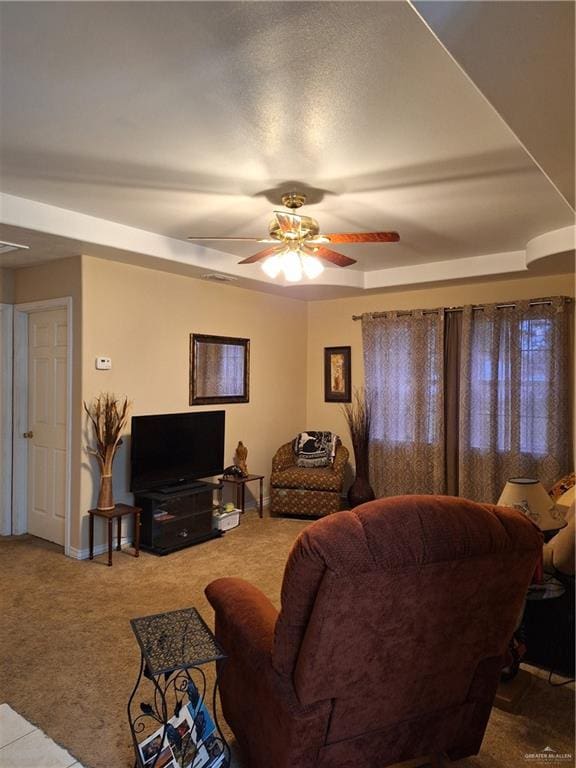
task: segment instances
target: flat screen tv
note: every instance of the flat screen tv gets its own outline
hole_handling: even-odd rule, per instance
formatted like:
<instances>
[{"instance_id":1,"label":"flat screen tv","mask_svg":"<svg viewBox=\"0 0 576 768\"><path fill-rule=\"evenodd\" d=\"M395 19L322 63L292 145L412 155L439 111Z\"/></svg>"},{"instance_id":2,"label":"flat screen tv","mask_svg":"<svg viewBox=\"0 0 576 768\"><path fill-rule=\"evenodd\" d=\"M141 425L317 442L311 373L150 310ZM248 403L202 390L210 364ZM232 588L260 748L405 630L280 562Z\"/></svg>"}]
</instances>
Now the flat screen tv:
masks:
<instances>
[{"instance_id":1,"label":"flat screen tv","mask_svg":"<svg viewBox=\"0 0 576 768\"><path fill-rule=\"evenodd\" d=\"M131 422L131 492L139 492L187 483L222 473L224 461L225 411L203 411L173 414L133 416Z\"/></svg>"}]
</instances>

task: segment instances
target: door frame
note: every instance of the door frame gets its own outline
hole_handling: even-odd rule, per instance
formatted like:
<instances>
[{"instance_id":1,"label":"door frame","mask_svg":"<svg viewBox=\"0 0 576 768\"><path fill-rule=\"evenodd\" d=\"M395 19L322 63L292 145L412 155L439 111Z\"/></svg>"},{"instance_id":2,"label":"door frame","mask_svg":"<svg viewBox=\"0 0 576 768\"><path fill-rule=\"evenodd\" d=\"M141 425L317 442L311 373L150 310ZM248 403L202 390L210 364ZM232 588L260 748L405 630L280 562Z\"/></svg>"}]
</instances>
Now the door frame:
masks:
<instances>
[{"instance_id":1,"label":"door frame","mask_svg":"<svg viewBox=\"0 0 576 768\"><path fill-rule=\"evenodd\" d=\"M67 399L66 410L67 418L66 441L67 456L66 467L65 520L65 536L64 549L65 555L70 555L71 525L72 430L72 384L73 304L71 296L25 303L14 304L14 366L13 405L13 458L12 531L15 535L26 533L28 529L28 441L22 435L28 428L28 324L30 314L39 311L65 308L67 311Z\"/></svg>"},{"instance_id":2,"label":"door frame","mask_svg":"<svg viewBox=\"0 0 576 768\"><path fill-rule=\"evenodd\" d=\"M13 342L13 304L0 303L0 465L2 469L0 476L0 535L7 536L12 534L12 398Z\"/></svg>"}]
</instances>

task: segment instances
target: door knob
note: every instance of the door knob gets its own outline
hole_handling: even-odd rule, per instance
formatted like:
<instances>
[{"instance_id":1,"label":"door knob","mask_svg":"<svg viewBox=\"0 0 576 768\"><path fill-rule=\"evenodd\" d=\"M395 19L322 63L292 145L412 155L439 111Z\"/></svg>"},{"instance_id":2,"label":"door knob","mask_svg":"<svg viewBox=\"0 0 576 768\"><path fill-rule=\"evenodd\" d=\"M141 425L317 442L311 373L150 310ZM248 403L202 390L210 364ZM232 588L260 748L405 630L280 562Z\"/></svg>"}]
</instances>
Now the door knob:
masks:
<instances>
[{"instance_id":1,"label":"door knob","mask_svg":"<svg viewBox=\"0 0 576 768\"><path fill-rule=\"evenodd\" d=\"M27 439L31 439L35 436L34 435L33 431L28 431L24 433L23 432L23 437Z\"/></svg>"}]
</instances>

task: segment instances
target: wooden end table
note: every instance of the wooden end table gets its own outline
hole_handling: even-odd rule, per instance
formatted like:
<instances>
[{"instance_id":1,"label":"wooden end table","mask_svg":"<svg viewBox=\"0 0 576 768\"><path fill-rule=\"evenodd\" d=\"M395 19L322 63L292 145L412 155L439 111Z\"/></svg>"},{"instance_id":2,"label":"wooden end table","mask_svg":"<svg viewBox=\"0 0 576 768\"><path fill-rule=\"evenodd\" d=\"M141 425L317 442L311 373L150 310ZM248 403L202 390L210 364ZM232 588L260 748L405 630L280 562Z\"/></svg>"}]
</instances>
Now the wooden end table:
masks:
<instances>
[{"instance_id":1,"label":"wooden end table","mask_svg":"<svg viewBox=\"0 0 576 768\"><path fill-rule=\"evenodd\" d=\"M89 559L93 561L94 537L94 519L96 516L104 518L108 521L108 566L112 566L113 534L113 520L117 518L117 543L116 550L121 552L121 521L123 516L131 514L134 516L134 556L139 558L140 520L141 508L120 503L110 510L100 510L95 508L88 511L89 519Z\"/></svg>"},{"instance_id":2,"label":"wooden end table","mask_svg":"<svg viewBox=\"0 0 576 768\"><path fill-rule=\"evenodd\" d=\"M240 508L243 514L245 511L245 487L248 482L259 480L259 505L258 509L260 518L263 518L263 484L264 476L252 474L249 474L245 477L223 477L219 480L224 483L228 483L236 487L235 488L236 506ZM239 501L239 494L240 496L240 504Z\"/></svg>"}]
</instances>

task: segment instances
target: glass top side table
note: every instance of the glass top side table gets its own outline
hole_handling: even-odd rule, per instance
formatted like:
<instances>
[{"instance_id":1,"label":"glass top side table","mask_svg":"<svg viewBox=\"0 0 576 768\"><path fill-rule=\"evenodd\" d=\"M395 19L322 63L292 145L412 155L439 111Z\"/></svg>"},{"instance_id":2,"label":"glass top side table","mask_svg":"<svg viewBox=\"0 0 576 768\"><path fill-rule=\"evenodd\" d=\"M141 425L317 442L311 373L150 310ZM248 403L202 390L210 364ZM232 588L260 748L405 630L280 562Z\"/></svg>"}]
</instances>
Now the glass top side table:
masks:
<instances>
[{"instance_id":1,"label":"glass top side table","mask_svg":"<svg viewBox=\"0 0 576 768\"><path fill-rule=\"evenodd\" d=\"M136 758L135 768L153 768L169 764L183 768L198 764L205 768L226 768L230 762L230 750L222 734L217 717L217 676L212 691L212 718L206 706L207 675L201 668L204 664L224 660L226 656L197 610L194 607L132 619L130 623L141 651L140 671L128 703L128 717L132 734ZM142 701L135 707L136 692L144 686L144 679L149 680L147 701ZM143 735L152 728L154 732Z\"/></svg>"}]
</instances>

